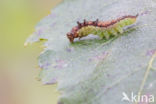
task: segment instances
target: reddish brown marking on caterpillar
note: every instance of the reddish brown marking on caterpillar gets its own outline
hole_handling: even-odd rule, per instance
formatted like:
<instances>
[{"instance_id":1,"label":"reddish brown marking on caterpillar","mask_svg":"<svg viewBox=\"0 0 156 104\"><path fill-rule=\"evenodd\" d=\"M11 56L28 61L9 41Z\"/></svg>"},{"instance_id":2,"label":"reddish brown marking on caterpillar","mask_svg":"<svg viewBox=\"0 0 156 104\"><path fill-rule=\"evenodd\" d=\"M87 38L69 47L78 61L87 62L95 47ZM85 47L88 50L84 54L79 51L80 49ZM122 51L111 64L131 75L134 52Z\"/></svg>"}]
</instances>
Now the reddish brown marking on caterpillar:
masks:
<instances>
[{"instance_id":1,"label":"reddish brown marking on caterpillar","mask_svg":"<svg viewBox=\"0 0 156 104\"><path fill-rule=\"evenodd\" d=\"M112 25L126 18L135 18L139 15L138 14L134 16L130 15L124 16L114 20L108 21L99 21L98 19L95 21L86 21L85 18L83 23L80 23L78 20L77 23L78 25L72 28L71 32L67 33L67 36L71 43L73 42L74 38L80 38L83 36L79 36L77 32L77 31L83 27L87 26L91 26L102 27L107 28L107 27Z\"/></svg>"}]
</instances>

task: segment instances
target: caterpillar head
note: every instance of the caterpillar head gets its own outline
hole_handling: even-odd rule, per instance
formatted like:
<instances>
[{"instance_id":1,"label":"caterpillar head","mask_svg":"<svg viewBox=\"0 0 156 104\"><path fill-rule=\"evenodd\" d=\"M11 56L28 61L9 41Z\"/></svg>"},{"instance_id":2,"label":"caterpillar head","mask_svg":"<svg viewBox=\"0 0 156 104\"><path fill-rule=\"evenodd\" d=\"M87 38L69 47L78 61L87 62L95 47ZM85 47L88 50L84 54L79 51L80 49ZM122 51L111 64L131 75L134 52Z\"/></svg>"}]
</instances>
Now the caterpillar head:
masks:
<instances>
[{"instance_id":1,"label":"caterpillar head","mask_svg":"<svg viewBox=\"0 0 156 104\"><path fill-rule=\"evenodd\" d=\"M77 26L73 28L72 28L71 32L67 33L67 36L71 43L74 41L74 38L78 38L79 36L77 32L79 29Z\"/></svg>"},{"instance_id":2,"label":"caterpillar head","mask_svg":"<svg viewBox=\"0 0 156 104\"><path fill-rule=\"evenodd\" d=\"M74 39L75 38L73 33L69 33L71 32L67 33L67 37L70 41L72 44Z\"/></svg>"}]
</instances>

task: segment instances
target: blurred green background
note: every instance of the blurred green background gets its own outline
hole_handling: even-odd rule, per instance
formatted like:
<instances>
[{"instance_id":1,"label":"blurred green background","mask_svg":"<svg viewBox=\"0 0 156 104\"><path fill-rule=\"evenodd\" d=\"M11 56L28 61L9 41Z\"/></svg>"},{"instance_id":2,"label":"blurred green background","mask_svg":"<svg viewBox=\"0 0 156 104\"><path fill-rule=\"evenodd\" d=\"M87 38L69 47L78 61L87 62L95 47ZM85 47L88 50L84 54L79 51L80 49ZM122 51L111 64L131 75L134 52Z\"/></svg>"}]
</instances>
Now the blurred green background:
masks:
<instances>
[{"instance_id":1,"label":"blurred green background","mask_svg":"<svg viewBox=\"0 0 156 104\"><path fill-rule=\"evenodd\" d=\"M34 32L34 28L37 23L43 18L49 14L50 14L51 9L61 2L61 0L0 0L0 104L56 104L58 97L59 93L55 90L57 85L42 85L42 83L38 81L37 80L36 78L40 70L38 67L38 63L37 58L42 50L42 43L36 43L30 46L24 47L24 43L27 38L30 34Z\"/></svg>"}]
</instances>

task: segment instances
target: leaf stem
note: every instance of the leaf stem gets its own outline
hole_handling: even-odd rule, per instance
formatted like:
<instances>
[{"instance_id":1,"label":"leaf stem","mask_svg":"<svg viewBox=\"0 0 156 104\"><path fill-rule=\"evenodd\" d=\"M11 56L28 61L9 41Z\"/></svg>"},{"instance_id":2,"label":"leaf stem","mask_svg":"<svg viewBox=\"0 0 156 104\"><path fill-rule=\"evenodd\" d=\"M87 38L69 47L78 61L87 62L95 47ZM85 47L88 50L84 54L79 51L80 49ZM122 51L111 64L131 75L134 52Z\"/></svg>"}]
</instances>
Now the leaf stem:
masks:
<instances>
[{"instance_id":1,"label":"leaf stem","mask_svg":"<svg viewBox=\"0 0 156 104\"><path fill-rule=\"evenodd\" d=\"M156 51L151 58L149 62L148 66L143 79L139 90L138 92L138 96L140 96L142 93L144 86L149 74L150 70L151 68L152 70L152 64L154 60L156 57ZM137 104L138 104L138 102L134 103Z\"/></svg>"}]
</instances>

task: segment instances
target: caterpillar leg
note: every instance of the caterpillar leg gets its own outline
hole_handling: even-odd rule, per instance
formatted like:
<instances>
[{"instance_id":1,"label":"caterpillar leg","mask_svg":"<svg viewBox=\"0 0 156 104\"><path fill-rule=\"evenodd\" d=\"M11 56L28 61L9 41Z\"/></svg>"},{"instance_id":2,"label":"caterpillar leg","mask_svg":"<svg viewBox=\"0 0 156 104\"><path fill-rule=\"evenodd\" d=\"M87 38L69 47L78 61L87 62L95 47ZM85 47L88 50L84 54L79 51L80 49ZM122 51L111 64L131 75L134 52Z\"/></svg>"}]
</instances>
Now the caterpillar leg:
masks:
<instances>
[{"instance_id":1,"label":"caterpillar leg","mask_svg":"<svg viewBox=\"0 0 156 104\"><path fill-rule=\"evenodd\" d=\"M110 35L107 30L103 30L102 34L103 33L102 35L104 39L105 38L108 40L110 36Z\"/></svg>"},{"instance_id":2,"label":"caterpillar leg","mask_svg":"<svg viewBox=\"0 0 156 104\"><path fill-rule=\"evenodd\" d=\"M117 32L113 27L111 30L110 28L110 33L115 36L117 36Z\"/></svg>"},{"instance_id":3,"label":"caterpillar leg","mask_svg":"<svg viewBox=\"0 0 156 104\"><path fill-rule=\"evenodd\" d=\"M104 37L104 35L102 31L101 30L100 28L98 31L97 29L97 34L102 40Z\"/></svg>"},{"instance_id":4,"label":"caterpillar leg","mask_svg":"<svg viewBox=\"0 0 156 104\"><path fill-rule=\"evenodd\" d=\"M104 38L104 33L102 32L97 35L101 38L99 39L102 39Z\"/></svg>"},{"instance_id":5,"label":"caterpillar leg","mask_svg":"<svg viewBox=\"0 0 156 104\"><path fill-rule=\"evenodd\" d=\"M119 26L118 26L114 29L121 34L123 33L123 29Z\"/></svg>"},{"instance_id":6,"label":"caterpillar leg","mask_svg":"<svg viewBox=\"0 0 156 104\"><path fill-rule=\"evenodd\" d=\"M82 37L81 35L79 38L79 41Z\"/></svg>"}]
</instances>

